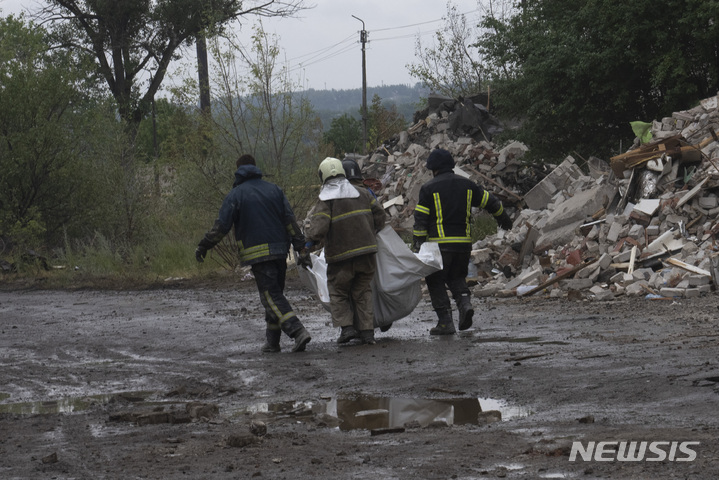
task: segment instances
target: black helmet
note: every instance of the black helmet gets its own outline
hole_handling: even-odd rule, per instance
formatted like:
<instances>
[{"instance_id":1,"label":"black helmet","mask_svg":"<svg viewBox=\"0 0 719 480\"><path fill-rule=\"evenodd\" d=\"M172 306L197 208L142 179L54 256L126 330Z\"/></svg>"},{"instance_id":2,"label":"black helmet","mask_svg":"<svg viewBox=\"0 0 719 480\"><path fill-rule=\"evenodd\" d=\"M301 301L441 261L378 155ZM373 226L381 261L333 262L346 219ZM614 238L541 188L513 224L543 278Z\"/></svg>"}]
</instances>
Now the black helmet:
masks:
<instances>
[{"instance_id":1,"label":"black helmet","mask_svg":"<svg viewBox=\"0 0 719 480\"><path fill-rule=\"evenodd\" d=\"M345 158L342 162L343 170L344 168L346 178L349 180L362 180L362 176L360 168L357 162L350 158Z\"/></svg>"},{"instance_id":2,"label":"black helmet","mask_svg":"<svg viewBox=\"0 0 719 480\"><path fill-rule=\"evenodd\" d=\"M450 152L444 149L434 149L430 154L427 160L426 167L430 170L435 171L440 170L453 169L455 165L454 160Z\"/></svg>"}]
</instances>

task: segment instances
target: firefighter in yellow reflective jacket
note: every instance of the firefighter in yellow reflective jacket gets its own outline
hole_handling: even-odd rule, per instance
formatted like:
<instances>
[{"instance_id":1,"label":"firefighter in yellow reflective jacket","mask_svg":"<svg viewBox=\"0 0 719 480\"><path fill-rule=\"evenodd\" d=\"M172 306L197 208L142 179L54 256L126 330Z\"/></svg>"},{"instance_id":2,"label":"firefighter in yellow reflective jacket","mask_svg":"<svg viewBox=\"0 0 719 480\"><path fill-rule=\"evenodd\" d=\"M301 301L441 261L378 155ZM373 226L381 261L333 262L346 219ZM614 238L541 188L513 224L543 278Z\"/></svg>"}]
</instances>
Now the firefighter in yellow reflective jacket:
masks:
<instances>
[{"instance_id":1,"label":"firefighter in yellow reflective jacket","mask_svg":"<svg viewBox=\"0 0 719 480\"><path fill-rule=\"evenodd\" d=\"M426 166L435 176L421 187L414 215L413 250L418 251L424 241L438 242L443 262L443 269L430 275L425 278L430 295L432 306L438 317L438 325L430 330L431 335L450 335L456 332L452 316L452 310L447 288L451 292L459 311L458 330L465 330L471 327L474 312L471 302L471 296L466 280L472 247L471 232L471 207L483 208L493 215L500 227L507 230L512 228L512 221L497 198L472 181L453 173L455 162L450 152L443 149L435 149L429 155Z\"/></svg>"},{"instance_id":2,"label":"firefighter in yellow reflective jacket","mask_svg":"<svg viewBox=\"0 0 719 480\"><path fill-rule=\"evenodd\" d=\"M376 271L376 256L377 248L376 233L384 227L387 215L372 194L366 188L356 188L347 180L342 163L339 159L328 157L319 165L319 176L323 183L319 196L305 232L309 247L323 241L325 258L327 263L327 281L330 298L330 310L335 327L341 327L341 334L337 341L341 344L359 338L363 343L374 344L374 322L371 283Z\"/></svg>"}]
</instances>

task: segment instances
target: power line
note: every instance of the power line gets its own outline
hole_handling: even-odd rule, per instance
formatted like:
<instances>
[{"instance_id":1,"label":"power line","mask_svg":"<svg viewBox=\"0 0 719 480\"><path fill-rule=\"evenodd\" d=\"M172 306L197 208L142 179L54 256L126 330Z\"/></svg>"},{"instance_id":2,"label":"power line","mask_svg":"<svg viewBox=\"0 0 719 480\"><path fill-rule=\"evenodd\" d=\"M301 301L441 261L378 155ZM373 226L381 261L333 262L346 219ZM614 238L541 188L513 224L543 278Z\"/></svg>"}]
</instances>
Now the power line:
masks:
<instances>
[{"instance_id":1,"label":"power line","mask_svg":"<svg viewBox=\"0 0 719 480\"><path fill-rule=\"evenodd\" d=\"M287 59L282 62L289 74L293 74L310 66L330 60L338 56L352 51L357 43L355 33L354 33L329 46ZM435 28L428 31L411 33L385 37L373 38L371 42L383 42L404 39L414 37L421 37L435 34L441 28ZM417 23L372 30L375 32L387 32L399 30L438 23L446 20L444 16L441 18ZM467 15L480 11L476 9L463 13L458 15Z\"/></svg>"},{"instance_id":2,"label":"power line","mask_svg":"<svg viewBox=\"0 0 719 480\"><path fill-rule=\"evenodd\" d=\"M299 62L296 64L301 67L305 67L328 60L334 57L347 52L355 49L355 45L349 45L341 50L334 52L323 57L313 61Z\"/></svg>"},{"instance_id":3,"label":"power line","mask_svg":"<svg viewBox=\"0 0 719 480\"><path fill-rule=\"evenodd\" d=\"M406 25L397 27L390 27L382 29L375 29L372 31L376 32L401 29L430 24L435 23L442 21L443 21L443 17L439 19L433 20L419 23Z\"/></svg>"},{"instance_id":4,"label":"power line","mask_svg":"<svg viewBox=\"0 0 719 480\"><path fill-rule=\"evenodd\" d=\"M346 43L355 37L355 33L328 47L304 54L287 60L289 65L288 70L293 71L328 60L351 50L355 45L350 45L343 47L340 51L330 52L336 47ZM372 30L375 32L382 32L400 30L445 21L444 16L442 18L411 24ZM418 32L389 37L377 38L367 43L378 42L430 35L435 33L440 29L437 28L427 32ZM467 15L480 11L476 9L462 13L458 15ZM311 55L315 55L302 62L298 62L298 60ZM297 65L292 65L293 62L297 62Z\"/></svg>"},{"instance_id":5,"label":"power line","mask_svg":"<svg viewBox=\"0 0 719 480\"><path fill-rule=\"evenodd\" d=\"M435 23L446 20L443 16L442 18L423 22L401 26L395 27L390 27L382 29L375 29L372 31L377 32L384 31L401 29ZM462 13L458 15L467 15L478 12L480 10L477 9Z\"/></svg>"},{"instance_id":6,"label":"power line","mask_svg":"<svg viewBox=\"0 0 719 480\"><path fill-rule=\"evenodd\" d=\"M377 38L373 39L373 42L385 41L390 40L394 40L412 37L420 37L424 36L431 35L437 32L437 30L433 30L433 31L422 32L420 33L408 34L397 36L391 37Z\"/></svg>"},{"instance_id":7,"label":"power line","mask_svg":"<svg viewBox=\"0 0 719 480\"><path fill-rule=\"evenodd\" d=\"M328 52L334 48L347 42L355 38L355 34L353 34L338 42L333 45L298 56L289 60L291 61L298 60L308 56L317 54L317 55ZM352 41L353 45L356 41ZM315 57L311 57L310 60L313 58Z\"/></svg>"}]
</instances>

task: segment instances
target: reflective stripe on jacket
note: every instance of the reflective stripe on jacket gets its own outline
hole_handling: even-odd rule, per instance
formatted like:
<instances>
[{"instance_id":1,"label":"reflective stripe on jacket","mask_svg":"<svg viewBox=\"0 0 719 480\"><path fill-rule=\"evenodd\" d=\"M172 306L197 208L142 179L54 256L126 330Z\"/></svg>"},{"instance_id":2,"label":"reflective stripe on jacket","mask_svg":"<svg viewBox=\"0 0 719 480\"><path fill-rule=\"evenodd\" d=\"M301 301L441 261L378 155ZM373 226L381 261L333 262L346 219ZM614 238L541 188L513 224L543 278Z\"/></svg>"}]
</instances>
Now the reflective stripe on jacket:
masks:
<instances>
[{"instance_id":1,"label":"reflective stripe on jacket","mask_svg":"<svg viewBox=\"0 0 719 480\"><path fill-rule=\"evenodd\" d=\"M305 242L287 198L279 186L263 180L261 171L255 165L243 165L237 169L234 187L226 196L220 209L218 217L213 227L205 236L205 241L214 246L234 227L241 263L247 265L269 260L285 258L289 251L290 242L295 243L300 247Z\"/></svg>"},{"instance_id":2,"label":"reflective stripe on jacket","mask_svg":"<svg viewBox=\"0 0 719 480\"><path fill-rule=\"evenodd\" d=\"M353 257L377 252L376 232L384 227L386 219L386 214L375 198L365 189L356 187L360 194L359 198L342 198L318 202L313 210L310 221L305 233L308 240L319 242L324 240L324 252L327 263L332 263L348 259Z\"/></svg>"},{"instance_id":3,"label":"reflective stripe on jacket","mask_svg":"<svg viewBox=\"0 0 719 480\"><path fill-rule=\"evenodd\" d=\"M496 217L503 212L502 204L496 197L471 180L448 171L440 173L421 187L416 208L415 206L413 235L430 241L440 243L440 249L463 244L462 249L471 248L471 207L483 208Z\"/></svg>"}]
</instances>

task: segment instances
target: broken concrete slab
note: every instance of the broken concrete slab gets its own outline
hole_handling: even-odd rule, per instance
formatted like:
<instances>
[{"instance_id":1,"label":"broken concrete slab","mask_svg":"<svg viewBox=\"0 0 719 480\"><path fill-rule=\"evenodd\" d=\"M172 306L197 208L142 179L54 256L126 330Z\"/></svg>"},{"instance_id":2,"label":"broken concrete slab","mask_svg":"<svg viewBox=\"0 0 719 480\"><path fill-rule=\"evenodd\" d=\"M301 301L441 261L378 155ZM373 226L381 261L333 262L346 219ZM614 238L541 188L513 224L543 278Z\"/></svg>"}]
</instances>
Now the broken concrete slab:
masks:
<instances>
[{"instance_id":1,"label":"broken concrete slab","mask_svg":"<svg viewBox=\"0 0 719 480\"><path fill-rule=\"evenodd\" d=\"M595 213L606 206L614 196L615 190L612 186L604 185L598 186L581 192L559 204L549 216L543 229L555 229L573 223L582 222Z\"/></svg>"}]
</instances>

